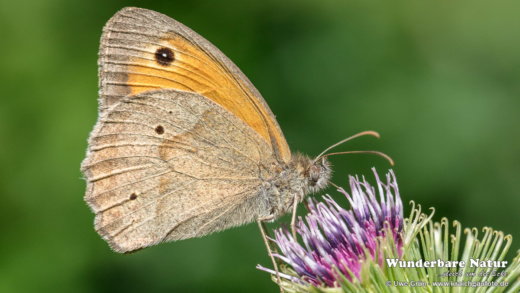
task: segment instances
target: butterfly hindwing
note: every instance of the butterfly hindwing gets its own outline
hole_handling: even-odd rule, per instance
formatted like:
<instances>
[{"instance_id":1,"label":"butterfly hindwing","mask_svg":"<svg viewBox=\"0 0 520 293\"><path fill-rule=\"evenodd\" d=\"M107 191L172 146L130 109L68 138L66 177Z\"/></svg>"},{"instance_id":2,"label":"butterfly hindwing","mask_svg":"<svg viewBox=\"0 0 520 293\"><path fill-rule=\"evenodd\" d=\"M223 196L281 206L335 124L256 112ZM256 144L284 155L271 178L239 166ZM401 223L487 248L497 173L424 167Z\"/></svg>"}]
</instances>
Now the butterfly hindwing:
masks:
<instances>
[{"instance_id":1,"label":"butterfly hindwing","mask_svg":"<svg viewBox=\"0 0 520 293\"><path fill-rule=\"evenodd\" d=\"M87 156L82 165L82 169L87 181L86 201L96 214L95 228L111 245L114 250L121 252L134 251L160 242L200 236L249 222L266 215L259 214L268 209L260 191L262 182L274 176L275 161L271 148L256 132L230 112L203 96L193 93L174 90L154 90L126 97L103 113L91 134Z\"/></svg>"}]
</instances>

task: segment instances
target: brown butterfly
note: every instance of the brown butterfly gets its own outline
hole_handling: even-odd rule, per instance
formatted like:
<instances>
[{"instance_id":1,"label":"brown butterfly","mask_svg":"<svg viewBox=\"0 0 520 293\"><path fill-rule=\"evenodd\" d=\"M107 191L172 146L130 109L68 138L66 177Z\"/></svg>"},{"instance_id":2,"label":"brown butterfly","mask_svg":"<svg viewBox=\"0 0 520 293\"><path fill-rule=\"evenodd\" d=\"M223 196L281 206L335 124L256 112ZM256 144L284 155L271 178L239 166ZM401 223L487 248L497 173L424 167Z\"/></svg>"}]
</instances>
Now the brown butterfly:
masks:
<instances>
[{"instance_id":1,"label":"brown butterfly","mask_svg":"<svg viewBox=\"0 0 520 293\"><path fill-rule=\"evenodd\" d=\"M307 194L318 191L327 186L331 173L330 165L321 154L315 160L303 155L292 155L284 136L273 114L260 94L239 69L220 51L206 40L182 24L160 13L138 8L125 8L112 17L104 27L99 54L99 119L90 136L87 154L81 168L87 180L86 201L95 214L95 229L110 245L113 250L122 253L130 252L163 242L203 236L218 231L256 221L272 221L296 207Z\"/></svg>"}]
</instances>

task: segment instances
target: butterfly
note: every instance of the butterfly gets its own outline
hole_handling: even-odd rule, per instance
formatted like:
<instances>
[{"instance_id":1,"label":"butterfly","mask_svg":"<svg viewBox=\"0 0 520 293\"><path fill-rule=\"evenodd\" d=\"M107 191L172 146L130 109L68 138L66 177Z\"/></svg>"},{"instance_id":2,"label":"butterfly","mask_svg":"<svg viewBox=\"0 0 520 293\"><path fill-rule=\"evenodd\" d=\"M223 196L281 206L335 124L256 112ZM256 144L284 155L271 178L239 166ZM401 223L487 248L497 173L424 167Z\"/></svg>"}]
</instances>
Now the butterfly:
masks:
<instances>
[{"instance_id":1,"label":"butterfly","mask_svg":"<svg viewBox=\"0 0 520 293\"><path fill-rule=\"evenodd\" d=\"M294 223L296 207L308 194L321 190L328 185L332 167L322 154L314 159L300 154L292 154L275 117L258 91L241 71L225 55L209 42L182 24L163 14L141 8L124 8L113 16L104 27L99 54L99 118L89 138L87 153L81 168L87 183L85 199L95 215L95 229L114 251L124 253L135 251L155 244L201 236L252 222L272 221L292 210Z\"/></svg>"}]
</instances>

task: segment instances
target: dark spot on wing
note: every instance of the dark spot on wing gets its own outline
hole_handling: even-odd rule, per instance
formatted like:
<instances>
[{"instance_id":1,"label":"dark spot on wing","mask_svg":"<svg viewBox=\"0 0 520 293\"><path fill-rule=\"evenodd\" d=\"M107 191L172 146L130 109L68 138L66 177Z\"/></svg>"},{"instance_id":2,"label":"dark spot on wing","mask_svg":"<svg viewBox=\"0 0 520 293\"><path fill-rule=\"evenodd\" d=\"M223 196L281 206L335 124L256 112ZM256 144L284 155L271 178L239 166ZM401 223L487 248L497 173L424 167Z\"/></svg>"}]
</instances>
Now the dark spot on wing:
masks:
<instances>
[{"instance_id":1,"label":"dark spot on wing","mask_svg":"<svg viewBox=\"0 0 520 293\"><path fill-rule=\"evenodd\" d=\"M156 125L155 131L157 134L162 135L164 132L164 127L160 125L158 125L157 127Z\"/></svg>"},{"instance_id":2,"label":"dark spot on wing","mask_svg":"<svg viewBox=\"0 0 520 293\"><path fill-rule=\"evenodd\" d=\"M155 53L155 59L158 64L163 66L167 66L169 65L175 60L174 53L170 48L162 47L158 49L157 49Z\"/></svg>"}]
</instances>

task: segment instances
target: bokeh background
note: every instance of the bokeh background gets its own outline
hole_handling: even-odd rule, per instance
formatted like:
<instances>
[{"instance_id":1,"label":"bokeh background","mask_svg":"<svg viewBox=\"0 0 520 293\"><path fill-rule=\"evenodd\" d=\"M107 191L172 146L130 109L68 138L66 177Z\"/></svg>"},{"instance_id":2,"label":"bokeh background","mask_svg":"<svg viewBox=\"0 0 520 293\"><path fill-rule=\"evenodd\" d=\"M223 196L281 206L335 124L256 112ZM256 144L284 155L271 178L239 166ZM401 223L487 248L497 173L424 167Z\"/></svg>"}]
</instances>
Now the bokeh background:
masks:
<instances>
[{"instance_id":1,"label":"bokeh background","mask_svg":"<svg viewBox=\"0 0 520 293\"><path fill-rule=\"evenodd\" d=\"M364 137L343 145L338 150L380 150L393 157L406 216L410 212L409 200L415 200L425 208L436 207L436 220L444 216L461 221L464 227L491 226L515 237L511 252L520 248L519 208L520 148L520 1L349 1L345 0L181 1L131 1L1 0L0 5L0 85L0 292L278 292L266 273L254 269L257 264L270 265L260 234L255 224L201 238L160 245L131 255L120 255L111 251L93 229L93 215L83 200L85 183L79 170L87 145L87 138L97 118L97 55L102 26L115 12L126 6L137 6L159 11L189 26L217 46L239 66L261 92L275 114L293 151L315 155L336 141L363 130L378 130L382 136L380 140ZM348 186L348 174L363 174L373 180L370 168L375 165L381 175L390 167L382 158L368 155L333 156L336 184ZM330 189L329 193L347 205L341 195Z\"/></svg>"}]
</instances>

